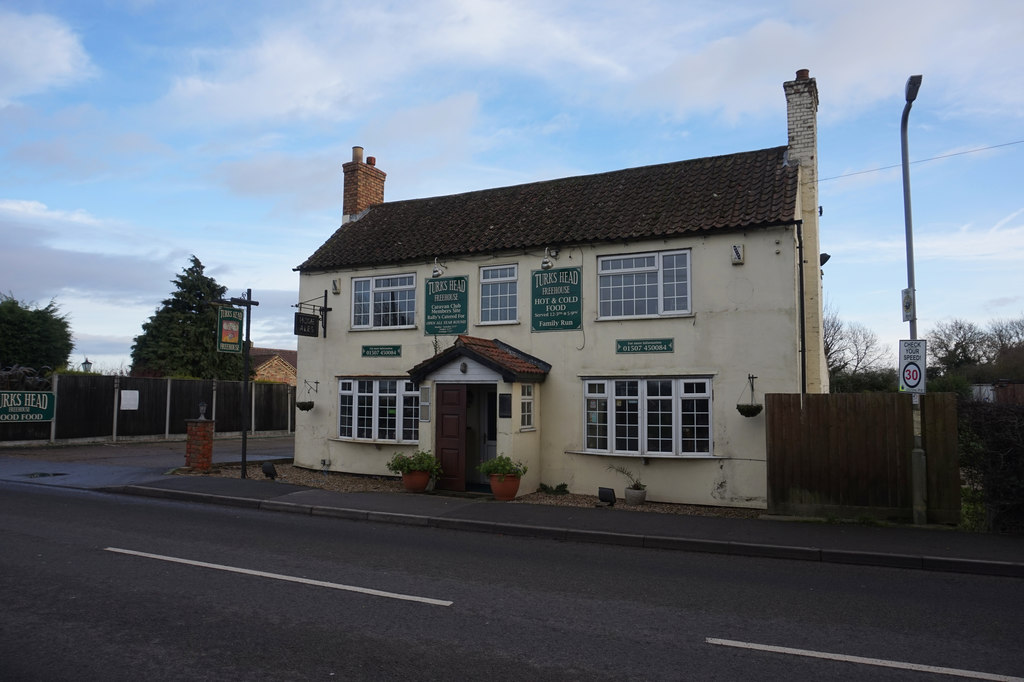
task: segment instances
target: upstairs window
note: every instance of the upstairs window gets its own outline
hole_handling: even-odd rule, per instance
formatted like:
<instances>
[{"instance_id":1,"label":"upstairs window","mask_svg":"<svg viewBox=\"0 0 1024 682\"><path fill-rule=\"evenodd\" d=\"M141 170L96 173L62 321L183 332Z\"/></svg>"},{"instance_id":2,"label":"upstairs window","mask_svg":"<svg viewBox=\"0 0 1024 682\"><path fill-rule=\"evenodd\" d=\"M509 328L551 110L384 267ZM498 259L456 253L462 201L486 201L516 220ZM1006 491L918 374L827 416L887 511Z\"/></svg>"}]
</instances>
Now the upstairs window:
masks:
<instances>
[{"instance_id":1,"label":"upstairs window","mask_svg":"<svg viewBox=\"0 0 1024 682\"><path fill-rule=\"evenodd\" d=\"M514 322L518 320L517 297L517 264L500 266L484 267L480 269L481 283L481 291L480 300L481 306L480 319L482 324L495 323Z\"/></svg>"},{"instance_id":2,"label":"upstairs window","mask_svg":"<svg viewBox=\"0 0 1024 682\"><path fill-rule=\"evenodd\" d=\"M415 274L406 274L377 277L355 278L352 283L352 328L372 328L413 327L415 323L416 280Z\"/></svg>"},{"instance_id":3,"label":"upstairs window","mask_svg":"<svg viewBox=\"0 0 1024 682\"><path fill-rule=\"evenodd\" d=\"M659 317L690 313L690 252L685 250L602 257L598 259L599 283L599 319Z\"/></svg>"}]
</instances>

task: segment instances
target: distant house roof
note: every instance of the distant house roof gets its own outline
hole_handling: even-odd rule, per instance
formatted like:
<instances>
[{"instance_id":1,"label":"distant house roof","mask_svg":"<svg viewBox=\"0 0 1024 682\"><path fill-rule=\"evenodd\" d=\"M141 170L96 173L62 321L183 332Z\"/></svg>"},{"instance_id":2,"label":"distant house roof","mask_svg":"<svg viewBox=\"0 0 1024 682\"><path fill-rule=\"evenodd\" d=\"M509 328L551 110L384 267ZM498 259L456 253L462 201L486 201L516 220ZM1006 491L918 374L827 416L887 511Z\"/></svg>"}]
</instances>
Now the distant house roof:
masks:
<instances>
[{"instance_id":1,"label":"distant house roof","mask_svg":"<svg viewBox=\"0 0 1024 682\"><path fill-rule=\"evenodd\" d=\"M264 364L271 361L276 357L279 357L293 368L297 368L297 350L262 348L254 347L250 349L250 359L251 365L254 371Z\"/></svg>"},{"instance_id":2,"label":"distant house roof","mask_svg":"<svg viewBox=\"0 0 1024 682\"><path fill-rule=\"evenodd\" d=\"M462 357L470 358L495 371L507 382L542 382L551 368L550 364L538 359L496 339L486 339L464 335L459 335L453 345L444 351L420 363L408 371L414 383L421 383L428 375Z\"/></svg>"},{"instance_id":3,"label":"distant house roof","mask_svg":"<svg viewBox=\"0 0 1024 682\"><path fill-rule=\"evenodd\" d=\"M429 260L435 257L541 247L656 238L690 233L774 226L795 222L797 212L798 168L786 161L786 146L762 150L663 164L445 196L384 203L373 206L360 218L342 226L296 270L307 271Z\"/></svg>"}]
</instances>

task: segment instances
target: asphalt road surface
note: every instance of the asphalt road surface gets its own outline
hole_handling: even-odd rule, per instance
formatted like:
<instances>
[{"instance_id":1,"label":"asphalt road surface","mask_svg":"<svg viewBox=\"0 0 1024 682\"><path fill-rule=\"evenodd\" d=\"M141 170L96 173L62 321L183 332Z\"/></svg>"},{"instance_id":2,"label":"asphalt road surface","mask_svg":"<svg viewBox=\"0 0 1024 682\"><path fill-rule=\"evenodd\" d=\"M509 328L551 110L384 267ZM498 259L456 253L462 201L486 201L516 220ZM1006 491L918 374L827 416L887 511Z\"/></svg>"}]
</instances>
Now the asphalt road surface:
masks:
<instances>
[{"instance_id":1,"label":"asphalt road surface","mask_svg":"<svg viewBox=\"0 0 1024 682\"><path fill-rule=\"evenodd\" d=\"M571 543L264 512L120 496L26 484L0 484L0 680L821 680L877 680L1010 679L1024 676L1024 581L1017 579L737 557Z\"/></svg>"}]
</instances>

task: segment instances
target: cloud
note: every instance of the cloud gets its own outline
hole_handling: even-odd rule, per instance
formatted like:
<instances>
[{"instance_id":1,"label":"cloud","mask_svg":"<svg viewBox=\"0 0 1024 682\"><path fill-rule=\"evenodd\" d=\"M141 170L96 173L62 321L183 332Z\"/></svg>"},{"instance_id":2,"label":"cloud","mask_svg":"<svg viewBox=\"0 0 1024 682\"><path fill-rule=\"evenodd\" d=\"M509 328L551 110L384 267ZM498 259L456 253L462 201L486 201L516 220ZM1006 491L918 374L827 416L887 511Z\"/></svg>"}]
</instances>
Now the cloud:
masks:
<instances>
[{"instance_id":1,"label":"cloud","mask_svg":"<svg viewBox=\"0 0 1024 682\"><path fill-rule=\"evenodd\" d=\"M53 16L39 14L26 15L0 10L0 105L5 105L19 98L83 81L95 75L96 70L78 38L66 25Z\"/></svg>"}]
</instances>

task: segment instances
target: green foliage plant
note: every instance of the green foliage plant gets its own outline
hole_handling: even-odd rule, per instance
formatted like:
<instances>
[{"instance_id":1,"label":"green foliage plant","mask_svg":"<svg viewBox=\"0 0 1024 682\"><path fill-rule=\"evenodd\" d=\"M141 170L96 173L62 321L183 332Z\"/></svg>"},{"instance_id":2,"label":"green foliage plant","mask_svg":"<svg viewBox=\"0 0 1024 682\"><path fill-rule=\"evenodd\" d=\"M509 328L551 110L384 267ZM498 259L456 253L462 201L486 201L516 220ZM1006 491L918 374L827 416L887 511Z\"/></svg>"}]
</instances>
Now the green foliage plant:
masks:
<instances>
[{"instance_id":1,"label":"green foliage plant","mask_svg":"<svg viewBox=\"0 0 1024 682\"><path fill-rule=\"evenodd\" d=\"M961 471L968 488L972 491L967 499L976 515L979 507L984 516L983 527L991 532L1024 533L1024 406L973 401L961 401L958 405L959 421L959 451ZM972 523L977 524L977 519L972 519Z\"/></svg>"},{"instance_id":2,"label":"green foliage plant","mask_svg":"<svg viewBox=\"0 0 1024 682\"><path fill-rule=\"evenodd\" d=\"M550 495L561 495L568 494L568 488L567 483L563 482L554 487L552 487L542 482L538 488L538 492Z\"/></svg>"},{"instance_id":3,"label":"green foliage plant","mask_svg":"<svg viewBox=\"0 0 1024 682\"><path fill-rule=\"evenodd\" d=\"M0 369L16 366L32 368L42 375L48 370L61 369L67 365L74 345L67 315L61 313L58 305L52 300L43 308L17 301L11 294L0 294Z\"/></svg>"},{"instance_id":4,"label":"green foliage plant","mask_svg":"<svg viewBox=\"0 0 1024 682\"><path fill-rule=\"evenodd\" d=\"M520 461L514 461L506 455L499 455L493 459L482 462L477 469L486 476L495 475L500 475L499 480L504 481L506 476L511 476L519 478L525 475L528 469L527 465Z\"/></svg>"},{"instance_id":5,"label":"green foliage plant","mask_svg":"<svg viewBox=\"0 0 1024 682\"><path fill-rule=\"evenodd\" d=\"M425 471L430 472L432 478L436 478L442 473L442 469L438 461L430 451L417 450L410 455L396 452L386 464L388 470L396 474L407 474L414 471Z\"/></svg>"},{"instance_id":6,"label":"green foliage plant","mask_svg":"<svg viewBox=\"0 0 1024 682\"><path fill-rule=\"evenodd\" d=\"M642 483L640 477L636 475L634 475L632 471L622 465L610 465L606 468L609 470L615 471L623 475L628 479L629 483L627 487L636 490L642 490L646 489L646 485Z\"/></svg>"},{"instance_id":7,"label":"green foliage plant","mask_svg":"<svg viewBox=\"0 0 1024 682\"><path fill-rule=\"evenodd\" d=\"M142 327L142 333L134 339L131 354L133 376L162 377L186 376L201 379L243 380L244 370L243 354L217 352L217 301L225 299L228 289L205 274L203 263L193 254L189 265L171 282L177 287Z\"/></svg>"}]
</instances>

